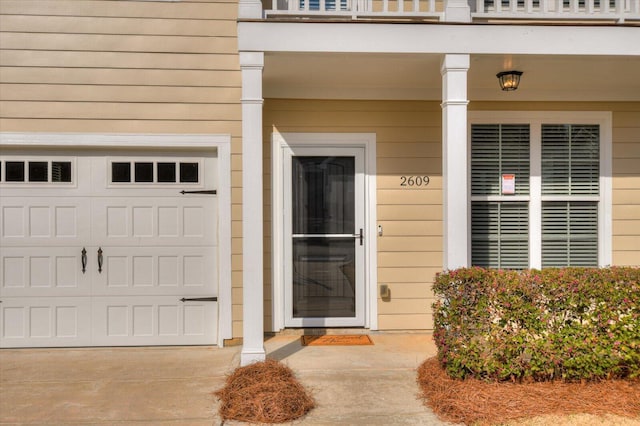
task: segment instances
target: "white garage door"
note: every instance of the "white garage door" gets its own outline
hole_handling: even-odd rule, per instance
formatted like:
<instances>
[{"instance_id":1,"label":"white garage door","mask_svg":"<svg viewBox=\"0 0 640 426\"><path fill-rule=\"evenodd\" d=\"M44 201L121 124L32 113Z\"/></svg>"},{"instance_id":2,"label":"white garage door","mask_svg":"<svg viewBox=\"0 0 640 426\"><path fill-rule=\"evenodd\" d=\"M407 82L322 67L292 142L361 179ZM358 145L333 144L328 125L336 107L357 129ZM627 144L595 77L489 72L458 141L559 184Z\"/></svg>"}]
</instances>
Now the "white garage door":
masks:
<instances>
[{"instance_id":1,"label":"white garage door","mask_svg":"<svg viewBox=\"0 0 640 426\"><path fill-rule=\"evenodd\" d=\"M0 247L0 310L1 347L94 346L212 344L217 341L217 233L216 160L215 155L202 153L181 155L175 153L114 155L108 152L88 154L50 152L39 155L5 151L0 159L0 222L1 226Z\"/></svg>"}]
</instances>

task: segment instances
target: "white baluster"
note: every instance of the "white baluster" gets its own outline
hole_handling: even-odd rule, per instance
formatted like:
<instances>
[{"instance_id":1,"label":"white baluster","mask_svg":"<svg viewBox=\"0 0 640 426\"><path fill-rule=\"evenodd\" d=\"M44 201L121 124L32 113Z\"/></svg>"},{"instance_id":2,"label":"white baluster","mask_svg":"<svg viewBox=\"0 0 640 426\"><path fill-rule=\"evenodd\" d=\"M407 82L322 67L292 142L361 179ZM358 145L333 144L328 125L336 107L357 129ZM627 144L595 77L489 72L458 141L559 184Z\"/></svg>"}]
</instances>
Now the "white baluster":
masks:
<instances>
[{"instance_id":1,"label":"white baluster","mask_svg":"<svg viewBox=\"0 0 640 426\"><path fill-rule=\"evenodd\" d=\"M579 11L579 0L570 0L570 11L575 14L577 14Z\"/></svg>"}]
</instances>

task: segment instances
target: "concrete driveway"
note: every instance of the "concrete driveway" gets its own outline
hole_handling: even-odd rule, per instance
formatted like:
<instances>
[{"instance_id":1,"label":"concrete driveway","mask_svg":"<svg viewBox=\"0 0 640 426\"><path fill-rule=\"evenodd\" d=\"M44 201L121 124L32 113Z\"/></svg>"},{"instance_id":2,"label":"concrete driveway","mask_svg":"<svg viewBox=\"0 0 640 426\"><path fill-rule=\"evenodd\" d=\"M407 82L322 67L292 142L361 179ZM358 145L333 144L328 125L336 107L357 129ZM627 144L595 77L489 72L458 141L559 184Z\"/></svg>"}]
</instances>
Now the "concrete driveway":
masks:
<instances>
[{"instance_id":1,"label":"concrete driveway","mask_svg":"<svg viewBox=\"0 0 640 426\"><path fill-rule=\"evenodd\" d=\"M217 414L217 400L211 393L223 386L225 376L239 365L240 347L151 347L145 348L30 349L14 350L0 350L0 424L155 424L218 425L223 423ZM283 361L295 371L300 380L316 398L318 407L296 424L325 425L334 424L404 424L443 425L417 398L418 391L415 370L424 359L435 354L435 347L429 334L374 334L374 346L328 346L302 347L299 336L282 335L268 339L265 344L269 357Z\"/></svg>"}]
</instances>

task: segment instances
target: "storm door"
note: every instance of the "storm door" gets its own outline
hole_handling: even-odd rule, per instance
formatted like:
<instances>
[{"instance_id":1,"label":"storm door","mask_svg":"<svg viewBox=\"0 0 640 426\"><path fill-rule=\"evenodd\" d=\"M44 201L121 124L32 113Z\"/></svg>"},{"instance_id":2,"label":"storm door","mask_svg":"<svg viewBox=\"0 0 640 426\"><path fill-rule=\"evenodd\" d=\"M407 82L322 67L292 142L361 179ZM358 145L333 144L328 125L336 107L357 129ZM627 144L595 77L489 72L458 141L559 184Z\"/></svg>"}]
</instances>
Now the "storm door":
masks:
<instances>
[{"instance_id":1,"label":"storm door","mask_svg":"<svg viewBox=\"0 0 640 426\"><path fill-rule=\"evenodd\" d=\"M321 327L364 326L364 228L364 150L356 148L314 147L292 147L285 156L285 325L291 327Z\"/></svg>"}]
</instances>

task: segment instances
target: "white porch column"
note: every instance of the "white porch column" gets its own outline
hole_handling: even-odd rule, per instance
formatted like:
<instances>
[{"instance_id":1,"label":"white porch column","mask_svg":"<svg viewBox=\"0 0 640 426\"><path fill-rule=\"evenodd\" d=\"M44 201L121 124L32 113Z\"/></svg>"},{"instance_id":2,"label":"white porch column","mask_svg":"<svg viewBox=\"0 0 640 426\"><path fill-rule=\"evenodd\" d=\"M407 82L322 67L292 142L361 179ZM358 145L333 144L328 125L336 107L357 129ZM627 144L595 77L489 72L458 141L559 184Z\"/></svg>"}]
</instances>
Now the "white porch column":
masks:
<instances>
[{"instance_id":1,"label":"white porch column","mask_svg":"<svg viewBox=\"0 0 640 426\"><path fill-rule=\"evenodd\" d=\"M243 346L241 354L241 366L264 360L266 356L264 347L263 290L263 222L262 117L263 100L262 95L262 72L264 65L264 52L240 52L240 64L242 80L242 186L243 284Z\"/></svg>"},{"instance_id":2,"label":"white porch column","mask_svg":"<svg viewBox=\"0 0 640 426\"><path fill-rule=\"evenodd\" d=\"M468 54L446 54L443 60L441 68L443 91L442 111L443 177L443 212L444 254L443 265L445 269L453 269L469 265L469 249L468 239L469 225L468 202L469 198L467 132L467 74L470 64L470 58Z\"/></svg>"}]
</instances>

